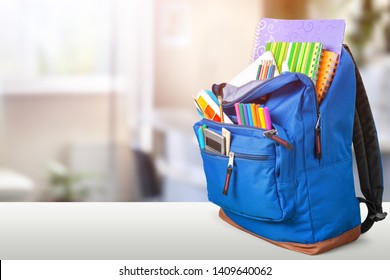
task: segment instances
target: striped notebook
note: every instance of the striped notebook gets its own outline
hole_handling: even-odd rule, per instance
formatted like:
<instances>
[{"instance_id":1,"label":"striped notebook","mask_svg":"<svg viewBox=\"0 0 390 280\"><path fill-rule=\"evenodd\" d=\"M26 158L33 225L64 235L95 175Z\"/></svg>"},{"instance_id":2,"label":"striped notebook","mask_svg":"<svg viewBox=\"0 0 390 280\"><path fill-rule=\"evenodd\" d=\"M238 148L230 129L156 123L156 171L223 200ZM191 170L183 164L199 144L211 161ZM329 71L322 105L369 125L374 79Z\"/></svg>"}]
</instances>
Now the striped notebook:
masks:
<instances>
[{"instance_id":1,"label":"striped notebook","mask_svg":"<svg viewBox=\"0 0 390 280\"><path fill-rule=\"evenodd\" d=\"M320 61L321 56L321 52L323 47L322 43L316 42L272 42L266 44L266 51L271 51L274 55L277 66L280 72L286 71L302 73L305 74L312 79L313 83L316 83L318 69ZM289 69L282 69L282 65L287 65Z\"/></svg>"}]
</instances>

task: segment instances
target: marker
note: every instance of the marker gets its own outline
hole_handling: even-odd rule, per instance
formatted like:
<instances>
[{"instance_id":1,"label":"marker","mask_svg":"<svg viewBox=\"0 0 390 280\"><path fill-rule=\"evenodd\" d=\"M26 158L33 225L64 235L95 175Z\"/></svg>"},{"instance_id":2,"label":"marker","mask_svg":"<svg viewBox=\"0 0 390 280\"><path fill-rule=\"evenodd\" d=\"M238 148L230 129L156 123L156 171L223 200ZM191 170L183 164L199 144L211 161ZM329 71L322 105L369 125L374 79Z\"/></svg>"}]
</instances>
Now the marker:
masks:
<instances>
[{"instance_id":1,"label":"marker","mask_svg":"<svg viewBox=\"0 0 390 280\"><path fill-rule=\"evenodd\" d=\"M248 118L249 124L250 126L254 126L253 119L252 115L251 104L245 104L247 109L248 114Z\"/></svg>"},{"instance_id":2,"label":"marker","mask_svg":"<svg viewBox=\"0 0 390 280\"><path fill-rule=\"evenodd\" d=\"M251 104L251 111L253 123L253 126L258 127L259 127L259 125L257 121L256 114L257 116L256 111L257 113L256 108L256 104L252 103Z\"/></svg>"},{"instance_id":3,"label":"marker","mask_svg":"<svg viewBox=\"0 0 390 280\"><path fill-rule=\"evenodd\" d=\"M240 112L240 113L242 125L246 125L245 116L244 110L243 106L244 107L242 103L239 104Z\"/></svg>"},{"instance_id":4,"label":"marker","mask_svg":"<svg viewBox=\"0 0 390 280\"><path fill-rule=\"evenodd\" d=\"M264 108L263 107L259 107L258 110L261 124L261 128L265 129L266 127L264 112Z\"/></svg>"},{"instance_id":5,"label":"marker","mask_svg":"<svg viewBox=\"0 0 390 280\"><path fill-rule=\"evenodd\" d=\"M246 104L242 104L243 106L245 120L245 124L248 126L250 125L249 121L249 117L247 108Z\"/></svg>"},{"instance_id":6,"label":"marker","mask_svg":"<svg viewBox=\"0 0 390 280\"><path fill-rule=\"evenodd\" d=\"M204 133L203 131L204 127L202 126L201 125L198 129L198 137L200 149L204 149L205 148L205 144Z\"/></svg>"},{"instance_id":7,"label":"marker","mask_svg":"<svg viewBox=\"0 0 390 280\"><path fill-rule=\"evenodd\" d=\"M235 103L235 110L236 112L238 125L242 125L240 110L240 108L239 103Z\"/></svg>"},{"instance_id":8,"label":"marker","mask_svg":"<svg viewBox=\"0 0 390 280\"><path fill-rule=\"evenodd\" d=\"M256 120L258 129L259 128L261 128L261 123L258 109L259 105L255 104L254 109Z\"/></svg>"},{"instance_id":9,"label":"marker","mask_svg":"<svg viewBox=\"0 0 390 280\"><path fill-rule=\"evenodd\" d=\"M270 116L268 107L264 107L264 111L265 121L266 127L264 127L268 130L272 129L272 125Z\"/></svg>"}]
</instances>

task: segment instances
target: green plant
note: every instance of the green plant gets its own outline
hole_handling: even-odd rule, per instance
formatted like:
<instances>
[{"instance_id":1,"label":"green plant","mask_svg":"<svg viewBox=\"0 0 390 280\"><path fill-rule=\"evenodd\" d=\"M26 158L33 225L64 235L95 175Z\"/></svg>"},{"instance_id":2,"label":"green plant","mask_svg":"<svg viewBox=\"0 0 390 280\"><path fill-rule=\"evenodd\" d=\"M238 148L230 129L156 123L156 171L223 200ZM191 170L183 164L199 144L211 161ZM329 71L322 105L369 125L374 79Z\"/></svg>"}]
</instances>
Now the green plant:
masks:
<instances>
[{"instance_id":1,"label":"green plant","mask_svg":"<svg viewBox=\"0 0 390 280\"><path fill-rule=\"evenodd\" d=\"M54 161L49 164L48 169L50 177L50 181L51 189L50 195L54 200L67 202L74 201L79 201L85 198L87 194L87 189L83 188L75 190L75 185L81 182L86 178L86 174L71 172L66 166L59 162Z\"/></svg>"}]
</instances>

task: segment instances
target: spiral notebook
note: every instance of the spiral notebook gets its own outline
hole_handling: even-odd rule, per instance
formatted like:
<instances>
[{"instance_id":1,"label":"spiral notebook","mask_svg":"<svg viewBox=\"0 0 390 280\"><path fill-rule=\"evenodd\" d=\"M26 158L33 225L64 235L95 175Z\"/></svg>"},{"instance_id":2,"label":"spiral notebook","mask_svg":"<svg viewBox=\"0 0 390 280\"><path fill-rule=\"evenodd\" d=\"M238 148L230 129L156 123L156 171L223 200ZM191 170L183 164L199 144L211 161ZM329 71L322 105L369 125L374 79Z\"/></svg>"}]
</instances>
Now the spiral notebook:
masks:
<instances>
[{"instance_id":1,"label":"spiral notebook","mask_svg":"<svg viewBox=\"0 0 390 280\"><path fill-rule=\"evenodd\" d=\"M326 50L334 52L339 55L341 54L346 22L342 19L320 20L287 20L283 19L261 18L257 25L252 53L252 61L253 61L265 52L266 44L270 42L321 42Z\"/></svg>"},{"instance_id":2,"label":"spiral notebook","mask_svg":"<svg viewBox=\"0 0 390 280\"><path fill-rule=\"evenodd\" d=\"M330 87L338 65L338 59L339 55L336 53L330 51L322 50L321 60L318 71L316 85L316 89L318 101L319 105L323 101Z\"/></svg>"}]
</instances>

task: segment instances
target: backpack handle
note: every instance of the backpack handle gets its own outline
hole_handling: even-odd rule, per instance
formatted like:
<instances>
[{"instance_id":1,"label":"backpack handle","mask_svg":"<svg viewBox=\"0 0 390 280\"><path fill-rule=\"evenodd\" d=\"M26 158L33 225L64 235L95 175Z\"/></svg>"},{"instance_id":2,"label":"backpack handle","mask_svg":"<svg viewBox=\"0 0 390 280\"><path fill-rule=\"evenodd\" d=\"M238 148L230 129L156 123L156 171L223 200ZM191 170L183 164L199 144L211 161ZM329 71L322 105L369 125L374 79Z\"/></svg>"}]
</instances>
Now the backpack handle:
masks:
<instances>
[{"instance_id":1,"label":"backpack handle","mask_svg":"<svg viewBox=\"0 0 390 280\"><path fill-rule=\"evenodd\" d=\"M383 183L383 175L380 151L376 128L366 91L358 67L348 46L344 44L344 47L351 56L355 67L356 83L356 97L353 136L353 142L357 166L359 175L359 179L361 191L365 198L358 197L359 202L367 204L368 214L361 226L361 233L367 232L375 222L385 219L387 213L384 213L382 207L382 200L384 184Z\"/></svg>"}]
</instances>

